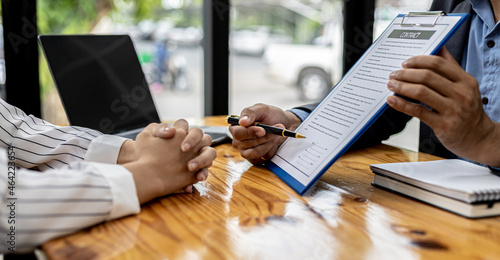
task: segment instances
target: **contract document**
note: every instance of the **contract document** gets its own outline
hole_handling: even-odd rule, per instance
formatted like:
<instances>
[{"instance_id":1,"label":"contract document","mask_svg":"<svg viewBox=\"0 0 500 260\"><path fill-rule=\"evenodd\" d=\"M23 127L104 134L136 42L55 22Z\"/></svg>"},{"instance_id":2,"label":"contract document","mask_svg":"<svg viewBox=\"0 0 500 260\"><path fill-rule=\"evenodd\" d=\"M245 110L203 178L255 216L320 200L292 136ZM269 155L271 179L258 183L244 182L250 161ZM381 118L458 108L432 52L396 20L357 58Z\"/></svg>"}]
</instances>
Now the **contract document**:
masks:
<instances>
[{"instance_id":1,"label":"contract document","mask_svg":"<svg viewBox=\"0 0 500 260\"><path fill-rule=\"evenodd\" d=\"M366 130L387 108L386 100L389 95L394 95L387 88L390 73L400 69L402 62L414 56L428 54L436 54L450 37L468 18L468 14L448 14L432 12L414 13L397 16L383 33L339 82L300 126L295 130L308 138L304 139L288 138L280 147L275 155L267 165L271 170L297 192L302 196L322 175Z\"/></svg>"}]
</instances>

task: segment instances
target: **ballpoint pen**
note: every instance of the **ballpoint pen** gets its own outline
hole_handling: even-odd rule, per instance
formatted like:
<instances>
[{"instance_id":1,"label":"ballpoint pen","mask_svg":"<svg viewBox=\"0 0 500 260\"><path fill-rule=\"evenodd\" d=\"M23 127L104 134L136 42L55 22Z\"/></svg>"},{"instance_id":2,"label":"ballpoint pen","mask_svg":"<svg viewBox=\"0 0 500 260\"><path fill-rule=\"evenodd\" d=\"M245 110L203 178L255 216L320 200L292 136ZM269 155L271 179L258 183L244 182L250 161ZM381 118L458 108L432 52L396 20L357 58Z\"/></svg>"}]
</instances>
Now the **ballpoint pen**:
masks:
<instances>
[{"instance_id":1,"label":"ballpoint pen","mask_svg":"<svg viewBox=\"0 0 500 260\"><path fill-rule=\"evenodd\" d=\"M276 127L256 122L252 125L264 128L267 133L275 134L276 135L280 135L284 137L301 138L306 138L304 135L290 131L286 129ZM239 125L239 116L235 115L231 115L226 117L226 122L229 124L235 125Z\"/></svg>"}]
</instances>

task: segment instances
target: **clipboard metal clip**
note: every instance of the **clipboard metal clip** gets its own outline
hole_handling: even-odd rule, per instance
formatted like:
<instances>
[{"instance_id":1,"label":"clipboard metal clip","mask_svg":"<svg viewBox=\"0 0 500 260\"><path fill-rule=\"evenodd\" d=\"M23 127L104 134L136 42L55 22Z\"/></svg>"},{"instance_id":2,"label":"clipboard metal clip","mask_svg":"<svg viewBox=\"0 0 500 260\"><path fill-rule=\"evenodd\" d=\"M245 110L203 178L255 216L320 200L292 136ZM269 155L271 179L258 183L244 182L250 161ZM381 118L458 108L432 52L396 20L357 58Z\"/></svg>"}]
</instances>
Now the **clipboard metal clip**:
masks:
<instances>
[{"instance_id":1,"label":"clipboard metal clip","mask_svg":"<svg viewBox=\"0 0 500 260\"><path fill-rule=\"evenodd\" d=\"M429 11L427 12L409 12L407 15L403 16L402 20L400 25L406 27L412 26L431 27L435 26L439 17L442 16L446 15L446 13L442 11ZM423 24L425 23L405 23L405 18L412 17L416 17L419 16L435 16L433 23Z\"/></svg>"}]
</instances>

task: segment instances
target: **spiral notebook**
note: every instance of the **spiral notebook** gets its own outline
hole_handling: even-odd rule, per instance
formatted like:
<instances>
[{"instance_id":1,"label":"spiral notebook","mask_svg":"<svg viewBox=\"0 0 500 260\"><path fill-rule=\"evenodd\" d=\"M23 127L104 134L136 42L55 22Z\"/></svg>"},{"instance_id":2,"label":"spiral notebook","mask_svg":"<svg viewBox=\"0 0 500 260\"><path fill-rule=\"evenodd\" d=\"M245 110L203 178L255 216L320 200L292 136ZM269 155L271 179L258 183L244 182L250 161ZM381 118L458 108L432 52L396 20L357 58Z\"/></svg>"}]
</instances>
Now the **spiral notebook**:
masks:
<instances>
[{"instance_id":1,"label":"spiral notebook","mask_svg":"<svg viewBox=\"0 0 500 260\"><path fill-rule=\"evenodd\" d=\"M492 173L488 168L462 160L454 159L425 162L394 163L380 164L376 164L369 166L375 175L373 185L384 188L433 205L469 218L475 218L500 215L500 177Z\"/></svg>"}]
</instances>

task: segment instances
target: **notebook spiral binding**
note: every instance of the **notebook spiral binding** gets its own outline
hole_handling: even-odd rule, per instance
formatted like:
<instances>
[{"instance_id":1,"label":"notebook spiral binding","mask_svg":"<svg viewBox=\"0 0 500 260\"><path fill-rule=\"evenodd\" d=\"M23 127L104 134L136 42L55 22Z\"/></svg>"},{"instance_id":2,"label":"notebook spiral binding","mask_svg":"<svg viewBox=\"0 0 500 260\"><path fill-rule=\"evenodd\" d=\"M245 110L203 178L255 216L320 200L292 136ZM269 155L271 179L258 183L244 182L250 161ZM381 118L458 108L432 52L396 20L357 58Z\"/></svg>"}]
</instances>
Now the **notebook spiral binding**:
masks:
<instances>
[{"instance_id":1,"label":"notebook spiral binding","mask_svg":"<svg viewBox=\"0 0 500 260\"><path fill-rule=\"evenodd\" d=\"M488 201L496 201L500 200L500 190L493 189L489 189L487 190L482 190L478 191L473 194L473 201L477 202Z\"/></svg>"}]
</instances>

